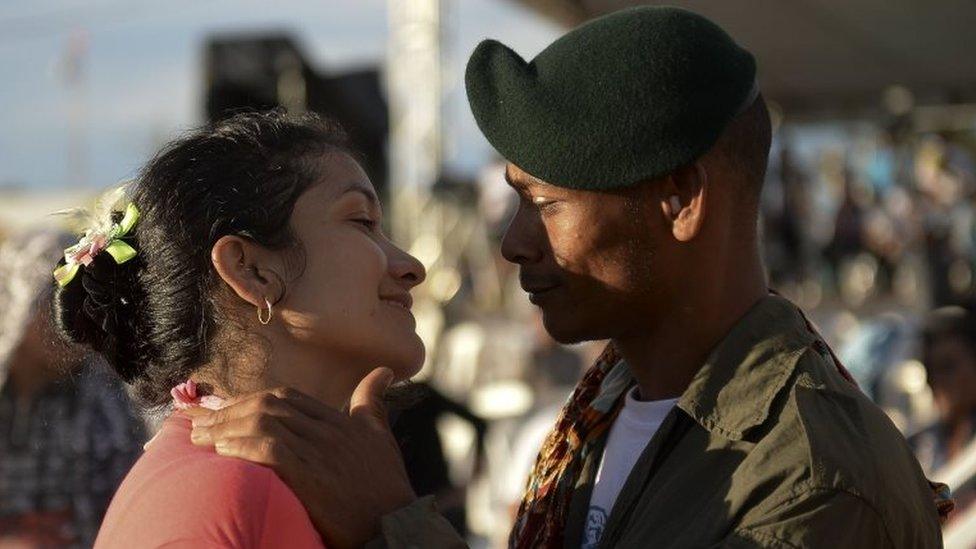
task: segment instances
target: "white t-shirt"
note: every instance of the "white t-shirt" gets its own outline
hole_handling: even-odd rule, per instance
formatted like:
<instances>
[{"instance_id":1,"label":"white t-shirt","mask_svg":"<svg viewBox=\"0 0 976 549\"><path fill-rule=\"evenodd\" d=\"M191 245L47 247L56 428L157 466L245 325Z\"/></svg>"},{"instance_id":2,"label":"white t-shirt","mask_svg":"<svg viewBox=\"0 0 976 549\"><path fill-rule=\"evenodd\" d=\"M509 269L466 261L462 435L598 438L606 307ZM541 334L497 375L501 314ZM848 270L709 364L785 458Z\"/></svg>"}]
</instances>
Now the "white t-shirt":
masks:
<instances>
[{"instance_id":1,"label":"white t-shirt","mask_svg":"<svg viewBox=\"0 0 976 549\"><path fill-rule=\"evenodd\" d=\"M617 497L635 464L669 412L676 403L678 399L671 399L652 401L641 401L637 399L637 386L626 394L624 405L611 428L596 477L581 545L581 549L595 549L599 544L609 515Z\"/></svg>"}]
</instances>

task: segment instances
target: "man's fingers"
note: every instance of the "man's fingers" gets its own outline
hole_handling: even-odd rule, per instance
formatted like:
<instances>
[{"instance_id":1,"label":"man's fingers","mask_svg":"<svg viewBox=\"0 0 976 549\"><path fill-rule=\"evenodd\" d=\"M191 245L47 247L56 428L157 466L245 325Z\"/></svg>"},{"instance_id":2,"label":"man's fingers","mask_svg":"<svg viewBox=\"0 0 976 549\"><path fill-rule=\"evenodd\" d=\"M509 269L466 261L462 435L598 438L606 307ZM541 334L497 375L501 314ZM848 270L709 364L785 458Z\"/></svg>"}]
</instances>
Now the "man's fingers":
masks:
<instances>
[{"instance_id":1,"label":"man's fingers","mask_svg":"<svg viewBox=\"0 0 976 549\"><path fill-rule=\"evenodd\" d=\"M234 457L271 467L284 476L294 475L303 465L297 454L280 439L265 437L239 437L218 440L215 446L215 450L218 454L229 457Z\"/></svg>"},{"instance_id":2,"label":"man's fingers","mask_svg":"<svg viewBox=\"0 0 976 549\"><path fill-rule=\"evenodd\" d=\"M191 418L204 417L209 416L213 411L206 408L201 407L197 406L193 406L179 411Z\"/></svg>"},{"instance_id":3,"label":"man's fingers","mask_svg":"<svg viewBox=\"0 0 976 549\"><path fill-rule=\"evenodd\" d=\"M286 402L307 416L313 419L335 419L343 417L341 412L302 392L292 388L286 387L279 387L271 390L270 393L280 400Z\"/></svg>"},{"instance_id":4,"label":"man's fingers","mask_svg":"<svg viewBox=\"0 0 976 549\"><path fill-rule=\"evenodd\" d=\"M354 391L350 401L350 416L364 419L375 428L389 431L386 408L383 399L384 394L392 383L395 377L393 371L386 367L382 367L373 370L361 381Z\"/></svg>"},{"instance_id":5,"label":"man's fingers","mask_svg":"<svg viewBox=\"0 0 976 549\"><path fill-rule=\"evenodd\" d=\"M276 413L265 410L256 412L246 416L230 418L208 426L194 426L191 435L192 442L197 445L211 445L223 438L262 437L280 437L289 442L294 441L290 438L296 436L309 441L320 438L324 430L328 430L333 424L332 422L311 419L299 413Z\"/></svg>"},{"instance_id":6,"label":"man's fingers","mask_svg":"<svg viewBox=\"0 0 976 549\"><path fill-rule=\"evenodd\" d=\"M311 397L294 389L282 387L257 392L227 400L220 410L211 410L195 407L185 411L192 419L194 426L208 426L259 413L264 413L277 416L294 414L295 410L313 419L341 421L342 414Z\"/></svg>"}]
</instances>

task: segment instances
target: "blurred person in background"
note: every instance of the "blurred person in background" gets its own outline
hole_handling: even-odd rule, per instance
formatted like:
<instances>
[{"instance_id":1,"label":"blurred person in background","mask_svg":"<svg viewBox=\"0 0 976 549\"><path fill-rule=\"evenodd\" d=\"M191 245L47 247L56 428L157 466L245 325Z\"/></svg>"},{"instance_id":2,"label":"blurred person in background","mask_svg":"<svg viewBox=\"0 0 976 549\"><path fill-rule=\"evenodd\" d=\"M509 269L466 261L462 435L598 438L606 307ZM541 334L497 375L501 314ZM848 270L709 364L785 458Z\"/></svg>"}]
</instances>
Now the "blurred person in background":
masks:
<instances>
[{"instance_id":1,"label":"blurred person in background","mask_svg":"<svg viewBox=\"0 0 976 549\"><path fill-rule=\"evenodd\" d=\"M922 465L927 471L934 471L953 461L970 443L976 434L976 318L971 309L955 306L949 306L934 310L926 318L922 333L922 358L938 414L938 420L931 426L914 435L911 440Z\"/></svg>"},{"instance_id":2,"label":"blurred person in background","mask_svg":"<svg viewBox=\"0 0 976 549\"><path fill-rule=\"evenodd\" d=\"M973 197L976 174L972 157L964 148L953 143L944 135L930 135L922 139L916 151L914 173L922 214L926 257L930 273L932 302L934 306L953 305L971 299L973 257L976 253L973 247Z\"/></svg>"},{"instance_id":3,"label":"blurred person in background","mask_svg":"<svg viewBox=\"0 0 976 549\"><path fill-rule=\"evenodd\" d=\"M90 546L115 489L138 456L145 438L144 428L121 384L108 374L103 364L77 348L61 344L51 328L50 305L53 286L50 267L62 256L70 241L68 235L47 229L14 235L0 246L0 547L9 544L21 547Z\"/></svg>"},{"instance_id":4,"label":"blurred person in background","mask_svg":"<svg viewBox=\"0 0 976 549\"><path fill-rule=\"evenodd\" d=\"M834 229L831 240L823 252L836 277L840 273L842 264L846 260L860 253L864 248L864 227L866 212L866 196L860 192L856 182L852 179L850 170L845 160L841 160L842 166L839 171L840 183L842 190L842 199L836 211L835 218L833 223Z\"/></svg>"},{"instance_id":5,"label":"blurred person in background","mask_svg":"<svg viewBox=\"0 0 976 549\"><path fill-rule=\"evenodd\" d=\"M767 264L769 268L771 281L778 286L784 283L802 283L808 274L806 262L808 237L803 228L808 225L811 216L809 200L810 194L807 189L807 177L796 158L794 152L788 143L784 142L780 148L775 173L770 175L768 183L778 192L774 193L777 199L775 205L768 199L764 205L764 232L766 236Z\"/></svg>"},{"instance_id":6,"label":"blurred person in background","mask_svg":"<svg viewBox=\"0 0 976 549\"><path fill-rule=\"evenodd\" d=\"M933 395L938 418L932 425L918 432L909 438L925 471L937 471L953 464L968 451L972 451L972 445L976 437L976 317L971 308L949 306L933 310L925 320L922 332L922 356L928 383ZM976 500L976 486L971 479L959 486L953 486L953 495L957 506L952 518L963 516Z\"/></svg>"},{"instance_id":7,"label":"blurred person in background","mask_svg":"<svg viewBox=\"0 0 976 549\"><path fill-rule=\"evenodd\" d=\"M463 535L467 533L466 486L454 486L449 473L449 467L437 426L438 420L447 415L457 417L472 427L475 432L473 477L478 475L483 467L485 434L488 426L486 421L476 415L465 406L447 397L426 382L419 382L411 385L410 391L416 395L395 416L393 423L393 432L402 453L407 473L415 493L421 496L433 495L438 507L454 528Z\"/></svg>"}]
</instances>

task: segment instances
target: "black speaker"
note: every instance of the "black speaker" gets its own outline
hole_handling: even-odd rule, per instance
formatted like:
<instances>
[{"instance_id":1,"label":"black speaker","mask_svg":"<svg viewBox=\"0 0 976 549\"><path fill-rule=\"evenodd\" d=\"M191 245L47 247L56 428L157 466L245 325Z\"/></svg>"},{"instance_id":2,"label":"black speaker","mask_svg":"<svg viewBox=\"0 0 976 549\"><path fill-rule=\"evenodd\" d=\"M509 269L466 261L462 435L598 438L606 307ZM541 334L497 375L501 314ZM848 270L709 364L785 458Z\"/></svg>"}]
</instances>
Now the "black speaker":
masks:
<instances>
[{"instance_id":1,"label":"black speaker","mask_svg":"<svg viewBox=\"0 0 976 549\"><path fill-rule=\"evenodd\" d=\"M291 111L308 110L333 118L345 127L353 144L362 155L363 166L381 196L387 196L387 171L386 142L388 131L388 109L381 90L379 70L375 67L335 74L325 74L313 68L293 37L285 32L256 34L211 36L206 43L204 57L206 115L211 122L244 110L267 110L281 107Z\"/></svg>"}]
</instances>

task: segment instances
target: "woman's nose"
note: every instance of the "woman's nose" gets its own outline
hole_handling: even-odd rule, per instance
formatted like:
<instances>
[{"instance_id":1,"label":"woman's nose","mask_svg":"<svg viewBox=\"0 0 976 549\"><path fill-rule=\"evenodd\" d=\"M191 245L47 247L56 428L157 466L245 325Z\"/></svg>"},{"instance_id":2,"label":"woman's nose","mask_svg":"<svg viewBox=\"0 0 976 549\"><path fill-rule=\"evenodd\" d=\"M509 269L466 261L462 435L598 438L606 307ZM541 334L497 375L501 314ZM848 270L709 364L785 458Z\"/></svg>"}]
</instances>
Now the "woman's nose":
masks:
<instances>
[{"instance_id":1,"label":"woman's nose","mask_svg":"<svg viewBox=\"0 0 976 549\"><path fill-rule=\"evenodd\" d=\"M418 285L424 281L426 277L426 271L423 265L418 259L396 246L391 244L391 249L389 255L389 269L391 274L396 280L409 289Z\"/></svg>"}]
</instances>

